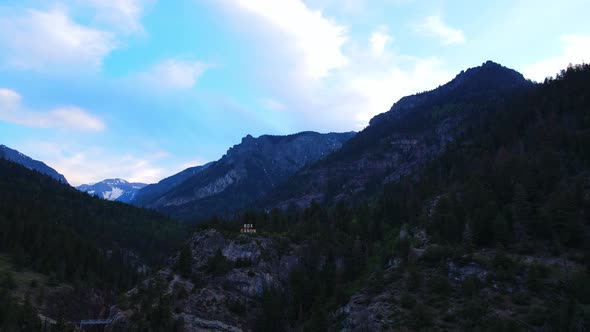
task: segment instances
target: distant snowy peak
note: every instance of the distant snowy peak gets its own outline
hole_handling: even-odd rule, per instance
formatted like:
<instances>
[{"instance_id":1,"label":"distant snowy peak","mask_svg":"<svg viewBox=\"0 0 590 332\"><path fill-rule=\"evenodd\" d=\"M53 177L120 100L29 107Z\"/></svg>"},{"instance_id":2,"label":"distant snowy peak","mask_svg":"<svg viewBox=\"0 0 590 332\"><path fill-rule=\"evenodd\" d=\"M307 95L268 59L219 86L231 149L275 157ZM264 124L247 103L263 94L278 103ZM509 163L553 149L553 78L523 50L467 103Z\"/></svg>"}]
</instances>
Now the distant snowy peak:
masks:
<instances>
[{"instance_id":1,"label":"distant snowy peak","mask_svg":"<svg viewBox=\"0 0 590 332\"><path fill-rule=\"evenodd\" d=\"M106 179L98 183L81 185L76 188L79 190L97 196L106 200L114 201L118 201L126 203L130 203L134 198L137 192L141 189L146 186L146 184L140 183L131 183L122 179L117 178L113 179Z\"/></svg>"}]
</instances>

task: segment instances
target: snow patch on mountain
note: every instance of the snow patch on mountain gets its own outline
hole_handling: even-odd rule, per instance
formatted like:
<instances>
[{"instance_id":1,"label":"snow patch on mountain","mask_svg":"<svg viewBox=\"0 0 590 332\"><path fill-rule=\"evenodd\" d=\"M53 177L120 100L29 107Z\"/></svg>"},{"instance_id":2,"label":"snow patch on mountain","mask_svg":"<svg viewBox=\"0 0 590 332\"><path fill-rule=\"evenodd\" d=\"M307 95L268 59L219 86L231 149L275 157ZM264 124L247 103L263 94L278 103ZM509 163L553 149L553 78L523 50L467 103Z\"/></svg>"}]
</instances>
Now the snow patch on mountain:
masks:
<instances>
[{"instance_id":1,"label":"snow patch on mountain","mask_svg":"<svg viewBox=\"0 0 590 332\"><path fill-rule=\"evenodd\" d=\"M102 194L104 199L110 200L114 200L118 199L121 195L123 195L125 191L122 189L117 187L113 187L111 191L103 192Z\"/></svg>"},{"instance_id":2,"label":"snow patch on mountain","mask_svg":"<svg viewBox=\"0 0 590 332\"><path fill-rule=\"evenodd\" d=\"M123 202L126 203L130 203L135 198L137 191L138 191L146 186L146 184L140 183L130 183L122 179L117 178L113 179L106 179L100 182L78 186L77 189L79 190L106 200Z\"/></svg>"}]
</instances>

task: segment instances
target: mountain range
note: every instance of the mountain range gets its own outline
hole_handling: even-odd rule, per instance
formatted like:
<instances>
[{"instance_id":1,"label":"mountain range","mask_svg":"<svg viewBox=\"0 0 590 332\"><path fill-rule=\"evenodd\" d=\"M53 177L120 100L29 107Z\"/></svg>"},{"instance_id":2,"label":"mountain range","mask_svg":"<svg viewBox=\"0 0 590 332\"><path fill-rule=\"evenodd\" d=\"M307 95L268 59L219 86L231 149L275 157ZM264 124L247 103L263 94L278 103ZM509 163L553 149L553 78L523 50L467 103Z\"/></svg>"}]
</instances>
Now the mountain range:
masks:
<instances>
[{"instance_id":1,"label":"mountain range","mask_svg":"<svg viewBox=\"0 0 590 332\"><path fill-rule=\"evenodd\" d=\"M389 182L395 182L411 174L439 155L460 136L468 123L480 120L484 114L482 110L502 101L505 96L532 88L534 84L524 78L522 74L488 60L480 66L462 71L451 81L435 89L402 98L387 111L374 117L366 128L360 132L319 134L314 132L305 132L284 136L263 135L257 138L247 135L220 159L202 166L194 166L154 184L130 183L122 179L107 179L91 185L80 185L77 189L107 200L113 200L151 209L184 220L202 220L215 215L224 215L248 208L286 208L290 206L304 208L313 201L328 203L370 195ZM65 177L41 162L33 160L17 151L0 145L0 155L66 183Z\"/></svg>"},{"instance_id":2,"label":"mountain range","mask_svg":"<svg viewBox=\"0 0 590 332\"><path fill-rule=\"evenodd\" d=\"M389 111L375 116L364 130L360 132L322 134L307 132L284 136L263 135L257 138L248 135L218 160L205 165L192 167L153 184L129 183L121 179L108 179L92 185L81 185L78 189L108 200L114 200L152 209L183 220L201 220L214 215L230 214L245 208L306 207L313 201L332 202L370 195L387 183L407 176L443 152L461 134L465 124L482 117L481 108L516 91L530 88L534 85L517 72L488 60L480 66L462 71L451 81L433 90L405 97L394 104ZM14 155L27 157L11 149Z\"/></svg>"},{"instance_id":3,"label":"mountain range","mask_svg":"<svg viewBox=\"0 0 590 332\"><path fill-rule=\"evenodd\" d=\"M461 133L465 123L479 118L481 106L510 94L517 90L530 88L534 85L519 73L488 60L481 65L461 72L451 81L433 90L402 98L392 106L389 111L375 116L361 133L323 134L308 132L285 136L274 136L264 135L258 138L248 136L232 148L219 160L203 166L194 167L139 190L134 198L128 202L137 206L151 208L171 216L187 220L199 220L215 215L223 215L250 207L269 208L306 207L312 202L336 201L366 196L386 184L408 175L442 153Z\"/></svg>"},{"instance_id":4,"label":"mountain range","mask_svg":"<svg viewBox=\"0 0 590 332\"><path fill-rule=\"evenodd\" d=\"M265 135L255 138L249 135L243 138L240 144L232 146L221 159L201 167L191 168L164 180L157 184L146 187L138 192L135 200L130 203L139 206L154 209L171 216L184 219L196 220L234 212L240 209L247 208L271 190L282 183L303 167L319 160L342 147L356 133L334 133L322 134L314 132L303 132L292 135L282 136Z\"/></svg>"},{"instance_id":5,"label":"mountain range","mask_svg":"<svg viewBox=\"0 0 590 332\"><path fill-rule=\"evenodd\" d=\"M427 330L472 331L583 330L590 322L588 307L590 303L590 116L590 65L571 66L541 84L532 83L515 71L490 61L459 73L452 81L435 89L400 99L386 112L375 116L362 132L320 134L309 131L285 136L246 136L217 161L189 169L136 191L129 202L147 209L105 200L123 197L125 180L115 179L80 189L105 198L90 197L25 165L31 159L12 150L24 165L0 157L0 321L10 330L41 330L40 317L50 317L53 330L66 330L86 318L104 318L112 331L414 331ZM197 226L173 220L200 221ZM162 217L157 211L175 218Z\"/></svg>"}]
</instances>

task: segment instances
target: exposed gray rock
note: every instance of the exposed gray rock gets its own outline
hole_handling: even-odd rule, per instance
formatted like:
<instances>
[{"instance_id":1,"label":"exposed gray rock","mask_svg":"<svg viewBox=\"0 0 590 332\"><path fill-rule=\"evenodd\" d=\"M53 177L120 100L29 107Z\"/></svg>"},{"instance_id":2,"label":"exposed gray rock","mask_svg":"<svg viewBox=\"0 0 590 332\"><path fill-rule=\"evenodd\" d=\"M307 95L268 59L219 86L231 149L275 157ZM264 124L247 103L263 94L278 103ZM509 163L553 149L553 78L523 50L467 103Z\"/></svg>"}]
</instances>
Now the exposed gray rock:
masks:
<instances>
[{"instance_id":1,"label":"exposed gray rock","mask_svg":"<svg viewBox=\"0 0 590 332\"><path fill-rule=\"evenodd\" d=\"M242 332L243 330L237 327L228 325L218 321L212 320L207 320L184 313L179 315L183 319L186 331L201 332Z\"/></svg>"},{"instance_id":2,"label":"exposed gray rock","mask_svg":"<svg viewBox=\"0 0 590 332\"><path fill-rule=\"evenodd\" d=\"M301 246L289 245L280 257L276 239L260 236L242 234L232 238L228 238L218 231L210 229L194 233L188 243L192 251L191 267L193 278L185 278L175 273L172 268L177 264L178 256L170 258L168 263L170 267L161 270L145 281L145 285L157 279L166 282L164 294L175 295L181 288L188 294L186 298L175 303L174 318L183 318L185 331L253 331L255 322L261 311L261 299L266 289L285 289L290 274L299 264L303 250ZM208 273L208 264L219 251L231 266L228 270ZM111 311L111 318L124 327L134 310L140 310L137 306L129 312L122 312L115 309ZM127 293L130 298L136 293L136 288Z\"/></svg>"},{"instance_id":3,"label":"exposed gray rock","mask_svg":"<svg viewBox=\"0 0 590 332\"><path fill-rule=\"evenodd\" d=\"M485 281L489 274L489 271L480 265L474 262L471 262L463 266L459 266L452 261L448 263L448 275L449 279L459 282L463 281L469 277L476 277L481 281Z\"/></svg>"},{"instance_id":4,"label":"exposed gray rock","mask_svg":"<svg viewBox=\"0 0 590 332\"><path fill-rule=\"evenodd\" d=\"M392 300L396 293L390 289L385 289L377 294L373 294L366 289L362 289L354 294L347 303L335 311L332 315L332 320L337 331L346 332L383 331L391 331L396 321L396 314L399 310Z\"/></svg>"},{"instance_id":5,"label":"exposed gray rock","mask_svg":"<svg viewBox=\"0 0 590 332\"><path fill-rule=\"evenodd\" d=\"M160 197L189 178L206 169L212 164L210 163L204 165L191 167L164 179L155 184L148 185L137 192L132 202L133 205L144 206L149 203L155 201Z\"/></svg>"}]
</instances>

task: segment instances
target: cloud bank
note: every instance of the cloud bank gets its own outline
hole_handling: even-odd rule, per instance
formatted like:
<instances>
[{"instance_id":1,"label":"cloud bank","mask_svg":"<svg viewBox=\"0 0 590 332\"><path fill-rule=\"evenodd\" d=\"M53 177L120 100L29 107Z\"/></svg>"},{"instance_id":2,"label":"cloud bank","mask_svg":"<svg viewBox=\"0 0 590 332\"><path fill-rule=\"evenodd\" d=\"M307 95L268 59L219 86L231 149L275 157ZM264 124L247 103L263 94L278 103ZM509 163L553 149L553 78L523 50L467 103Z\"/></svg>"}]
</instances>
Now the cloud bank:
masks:
<instances>
[{"instance_id":1,"label":"cloud bank","mask_svg":"<svg viewBox=\"0 0 590 332\"><path fill-rule=\"evenodd\" d=\"M252 70L259 75L258 79L272 94L261 97L266 100L280 100L283 107L275 107L267 102L262 104L265 109L280 109L293 115L292 130L344 131L364 128L372 116L387 111L392 104L404 95L434 88L453 76L444 69L443 61L435 57L413 57L396 52L393 36L385 25L378 23L370 34L361 37L352 33L351 28L308 6L302 0L291 0L284 2L268 1L224 0L223 4L225 12L229 12L236 27L253 26L239 31L257 42L260 51L280 58L268 56L269 61L253 64ZM267 31L282 31L284 34L268 34ZM255 25L250 23L252 15L256 16ZM294 50L290 45L297 45Z\"/></svg>"},{"instance_id":2,"label":"cloud bank","mask_svg":"<svg viewBox=\"0 0 590 332\"><path fill-rule=\"evenodd\" d=\"M112 33L82 25L74 21L63 8L54 8L48 11L29 9L17 14L0 16L0 49L2 53L0 57L5 64L20 69L43 71L53 71L57 69L73 71L78 70L95 70L100 68L105 57L118 46L118 42Z\"/></svg>"},{"instance_id":3,"label":"cloud bank","mask_svg":"<svg viewBox=\"0 0 590 332\"><path fill-rule=\"evenodd\" d=\"M303 2L299 0L286 0L282 1L268 0L227 0L226 4L235 6L245 13L256 16L277 30L283 32L288 39L279 42L286 47L293 47L293 51L302 58L297 64L297 70L302 72L311 79L320 79L326 76L330 71L346 64L348 60L342 51L343 44L347 41L346 28L332 20L325 17L321 12L312 10Z\"/></svg>"},{"instance_id":4,"label":"cloud bank","mask_svg":"<svg viewBox=\"0 0 590 332\"><path fill-rule=\"evenodd\" d=\"M8 89L0 88L0 121L4 121L30 127L41 128L58 128L81 131L99 132L105 130L105 124L99 119L80 107L74 106L62 106L51 108L47 110L34 110L30 109L23 104L21 95L15 91Z\"/></svg>"}]
</instances>

